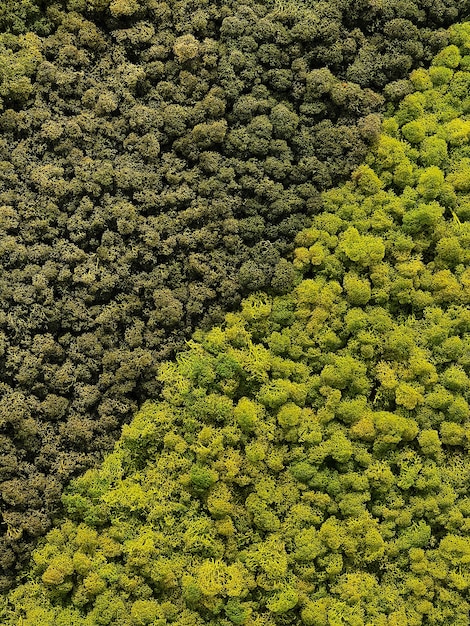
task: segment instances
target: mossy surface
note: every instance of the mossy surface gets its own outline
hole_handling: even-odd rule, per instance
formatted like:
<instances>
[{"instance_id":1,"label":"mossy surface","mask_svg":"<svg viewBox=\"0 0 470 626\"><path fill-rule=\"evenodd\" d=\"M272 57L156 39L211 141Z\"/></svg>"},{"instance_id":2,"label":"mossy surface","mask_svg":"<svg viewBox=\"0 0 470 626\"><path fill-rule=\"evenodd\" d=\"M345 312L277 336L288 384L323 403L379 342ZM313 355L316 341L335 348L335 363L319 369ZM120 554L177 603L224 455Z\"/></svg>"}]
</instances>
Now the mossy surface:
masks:
<instances>
[{"instance_id":1,"label":"mossy surface","mask_svg":"<svg viewBox=\"0 0 470 626\"><path fill-rule=\"evenodd\" d=\"M416 89L388 114L377 146L346 184L323 193L324 208L298 236L294 260L295 286L282 296L258 292L243 300L240 312L228 314L223 324L195 334L184 352L160 366L161 399L144 403L102 466L73 481L63 498L67 517L34 553L28 581L10 594L3 613L4 624L94 626L99 624L200 626L210 625L411 626L468 624L470 575L469 436L470 407L470 216L465 173L470 156L467 102L461 90L470 76L465 60L470 30L464 23L449 30L451 45L437 56L431 68L410 75Z\"/></svg>"}]
</instances>

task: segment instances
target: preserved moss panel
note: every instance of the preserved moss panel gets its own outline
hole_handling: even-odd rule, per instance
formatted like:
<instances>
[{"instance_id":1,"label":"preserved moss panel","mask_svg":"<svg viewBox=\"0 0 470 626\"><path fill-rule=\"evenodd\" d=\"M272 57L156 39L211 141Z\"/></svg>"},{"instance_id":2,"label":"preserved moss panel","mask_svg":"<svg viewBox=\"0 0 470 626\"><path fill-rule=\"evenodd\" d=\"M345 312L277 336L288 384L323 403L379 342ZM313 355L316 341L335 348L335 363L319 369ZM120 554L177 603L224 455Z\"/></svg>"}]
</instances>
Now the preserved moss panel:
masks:
<instances>
[{"instance_id":1,"label":"preserved moss panel","mask_svg":"<svg viewBox=\"0 0 470 626\"><path fill-rule=\"evenodd\" d=\"M282 257L293 250L294 237L321 208L320 192L350 173L378 136L383 84L391 80L386 96L395 98L413 88L409 81L395 82L447 42L448 34L438 28L459 16L447 4L393 3L371 14L351 4L343 14L340 3L292 4L253 2L159 2L74 0L64 3L2 2L0 50L0 475L1 494L0 587L4 587L27 556L30 544L49 528L58 506L63 484L101 459L144 398L157 396L156 364L182 346L198 324L215 324L250 291L264 289L281 294L291 289L295 271ZM34 27L42 37L26 31Z\"/></svg>"},{"instance_id":2,"label":"preserved moss panel","mask_svg":"<svg viewBox=\"0 0 470 626\"><path fill-rule=\"evenodd\" d=\"M243 300L240 313L229 313L222 325L196 332L186 351L160 366L161 400L144 404L101 467L73 481L63 497L67 517L34 553L25 583L12 592L3 606L2 624L162 626L244 625L371 626L468 625L470 573L470 378L470 143L470 123L463 112L468 104L470 24L451 29L452 44L437 56L429 70L418 70L410 76L416 89L386 118L378 145L345 185L323 193L324 209L298 237L295 254L296 286L286 294L274 296L259 292Z\"/></svg>"}]
</instances>

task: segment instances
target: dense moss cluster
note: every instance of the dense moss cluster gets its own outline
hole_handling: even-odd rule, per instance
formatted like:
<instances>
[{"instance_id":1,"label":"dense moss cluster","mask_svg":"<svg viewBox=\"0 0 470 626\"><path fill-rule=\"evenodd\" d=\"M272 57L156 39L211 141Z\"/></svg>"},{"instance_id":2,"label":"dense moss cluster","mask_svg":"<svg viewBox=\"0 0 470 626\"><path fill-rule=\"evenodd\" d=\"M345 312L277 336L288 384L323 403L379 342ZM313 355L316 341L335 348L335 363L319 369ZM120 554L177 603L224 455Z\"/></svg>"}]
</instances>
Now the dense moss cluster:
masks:
<instances>
[{"instance_id":1,"label":"dense moss cluster","mask_svg":"<svg viewBox=\"0 0 470 626\"><path fill-rule=\"evenodd\" d=\"M470 122L470 23L450 28L450 44L435 57L431 68L415 70L409 77L415 89L385 119L378 145L346 184L323 193L323 209L298 236L293 265L296 275L294 288L280 296L259 292L243 300L240 312L227 314L224 324L195 334L186 351L160 366L161 400L144 404L100 469L91 470L72 482L63 498L68 518L49 533L46 543L35 551L26 583L11 593L2 616L4 624L163 626L231 625L384 626L465 625L469 624L470 550L469 448L470 396Z\"/></svg>"},{"instance_id":2,"label":"dense moss cluster","mask_svg":"<svg viewBox=\"0 0 470 626\"><path fill-rule=\"evenodd\" d=\"M74 0L52 3L35 0L5 1L0 6L0 487L0 587L6 587L36 538L49 529L64 483L97 462L119 435L120 429L146 397L155 397L159 388L155 380L158 363L183 345L198 324L216 324L248 293L261 288L280 295L292 288L295 272L283 256L292 252L294 237L321 208L320 192L349 175L377 138L384 99L397 99L414 89L406 74L448 43L448 35L441 27L465 16L469 3L415 1L368 5L342 1L314 2L241 1Z\"/></svg>"}]
</instances>

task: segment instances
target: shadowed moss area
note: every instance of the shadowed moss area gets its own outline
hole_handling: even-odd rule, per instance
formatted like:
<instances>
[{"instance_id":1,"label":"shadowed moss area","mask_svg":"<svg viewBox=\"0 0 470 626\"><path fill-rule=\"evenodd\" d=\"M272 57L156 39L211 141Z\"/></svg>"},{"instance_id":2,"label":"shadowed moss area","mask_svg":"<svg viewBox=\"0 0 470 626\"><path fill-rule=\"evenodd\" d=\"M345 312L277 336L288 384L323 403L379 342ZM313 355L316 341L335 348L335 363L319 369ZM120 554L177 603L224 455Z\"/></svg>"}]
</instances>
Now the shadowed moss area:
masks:
<instances>
[{"instance_id":1,"label":"shadowed moss area","mask_svg":"<svg viewBox=\"0 0 470 626\"><path fill-rule=\"evenodd\" d=\"M409 76L415 89L385 118L378 144L346 184L322 193L323 209L298 236L293 265L296 286L281 296L258 292L244 299L239 312L228 314L222 325L196 332L185 351L159 367L160 401L144 403L102 466L73 481L62 498L67 516L33 554L25 582L10 594L3 607L3 624L163 626L242 625L373 626L467 625L469 621L470 549L469 450L470 288L469 136L470 26L466 23L449 29L450 44L437 55L428 71L420 68Z\"/></svg>"}]
</instances>

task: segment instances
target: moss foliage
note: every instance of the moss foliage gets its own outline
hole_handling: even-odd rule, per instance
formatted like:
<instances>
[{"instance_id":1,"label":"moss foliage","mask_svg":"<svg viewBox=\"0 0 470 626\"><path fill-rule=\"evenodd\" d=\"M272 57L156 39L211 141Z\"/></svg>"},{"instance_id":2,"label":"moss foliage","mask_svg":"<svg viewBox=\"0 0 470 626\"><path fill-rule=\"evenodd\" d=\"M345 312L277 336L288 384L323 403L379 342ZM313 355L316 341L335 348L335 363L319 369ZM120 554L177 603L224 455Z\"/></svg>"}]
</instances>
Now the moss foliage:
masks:
<instances>
[{"instance_id":1,"label":"moss foliage","mask_svg":"<svg viewBox=\"0 0 470 626\"><path fill-rule=\"evenodd\" d=\"M295 254L296 286L285 295L254 294L244 300L240 312L228 314L223 325L195 334L186 351L160 367L161 401L145 403L102 466L73 481L63 498L68 518L49 533L46 543L34 552L27 582L10 594L2 624L162 626L244 625L373 626L468 625L470 574L469 424L470 320L469 96L470 26L466 23L450 29L451 44L435 57L431 68L410 74L415 88L385 120L378 145L345 185L323 193L324 209L298 237Z\"/></svg>"},{"instance_id":2,"label":"moss foliage","mask_svg":"<svg viewBox=\"0 0 470 626\"><path fill-rule=\"evenodd\" d=\"M27 555L32 542L49 529L65 482L99 461L111 449L123 425L146 397L155 397L160 387L154 380L159 362L172 356L199 324L215 324L249 292L262 289L282 295L292 288L295 272L283 257L293 250L295 236L321 208L320 192L348 176L377 138L383 98L396 99L413 90L406 72L426 62L449 41L441 27L464 16L468 2L391 2L368 5L343 0L313 3L246 1L71 0L58 3L8 0L0 3L0 484L0 588L7 586ZM443 146L429 146L429 158Z\"/></svg>"}]
</instances>

